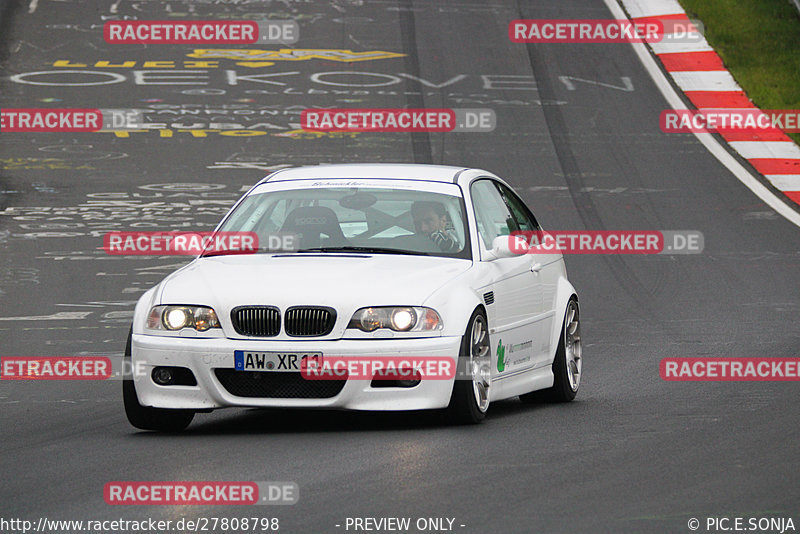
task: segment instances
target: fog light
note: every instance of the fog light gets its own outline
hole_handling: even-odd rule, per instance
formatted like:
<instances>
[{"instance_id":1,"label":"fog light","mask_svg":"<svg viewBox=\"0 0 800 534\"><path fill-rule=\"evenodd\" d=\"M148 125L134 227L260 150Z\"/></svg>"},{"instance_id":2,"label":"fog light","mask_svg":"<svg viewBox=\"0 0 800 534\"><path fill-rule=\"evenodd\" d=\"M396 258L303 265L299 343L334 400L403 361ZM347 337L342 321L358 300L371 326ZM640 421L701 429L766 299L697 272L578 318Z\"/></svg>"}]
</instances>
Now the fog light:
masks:
<instances>
[{"instance_id":1,"label":"fog light","mask_svg":"<svg viewBox=\"0 0 800 534\"><path fill-rule=\"evenodd\" d=\"M169 385L174 381L174 377L171 369L167 367L155 367L152 372L152 378L155 383L162 386Z\"/></svg>"}]
</instances>

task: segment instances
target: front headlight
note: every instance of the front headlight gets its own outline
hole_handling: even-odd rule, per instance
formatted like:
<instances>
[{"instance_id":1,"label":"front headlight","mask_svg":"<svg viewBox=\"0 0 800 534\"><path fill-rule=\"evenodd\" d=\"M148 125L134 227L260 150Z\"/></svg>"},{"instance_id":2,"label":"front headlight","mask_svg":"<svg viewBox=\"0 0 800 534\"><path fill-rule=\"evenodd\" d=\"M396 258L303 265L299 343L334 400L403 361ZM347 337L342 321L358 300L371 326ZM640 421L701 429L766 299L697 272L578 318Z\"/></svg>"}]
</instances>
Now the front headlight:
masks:
<instances>
[{"instance_id":1,"label":"front headlight","mask_svg":"<svg viewBox=\"0 0 800 534\"><path fill-rule=\"evenodd\" d=\"M348 328L355 328L367 332L371 332L381 328L387 328L398 332L433 331L442 329L443 325L439 314L431 308L402 306L403 307L370 307L357 310L348 324Z\"/></svg>"},{"instance_id":2,"label":"front headlight","mask_svg":"<svg viewBox=\"0 0 800 534\"><path fill-rule=\"evenodd\" d=\"M198 331L203 332L213 328L221 328L215 311L211 307L195 306L165 305L153 307L148 315L147 328L153 330L166 330L173 331L180 330L184 328L192 328Z\"/></svg>"}]
</instances>

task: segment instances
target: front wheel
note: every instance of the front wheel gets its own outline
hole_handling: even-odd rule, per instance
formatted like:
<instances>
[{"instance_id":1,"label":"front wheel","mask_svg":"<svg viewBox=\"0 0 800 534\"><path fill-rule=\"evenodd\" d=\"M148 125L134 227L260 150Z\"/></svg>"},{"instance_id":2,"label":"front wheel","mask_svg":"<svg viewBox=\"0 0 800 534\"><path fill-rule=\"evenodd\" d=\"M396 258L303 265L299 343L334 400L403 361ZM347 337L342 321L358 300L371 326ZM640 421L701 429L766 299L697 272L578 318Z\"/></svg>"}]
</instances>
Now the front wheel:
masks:
<instances>
[{"instance_id":1,"label":"front wheel","mask_svg":"<svg viewBox=\"0 0 800 534\"><path fill-rule=\"evenodd\" d=\"M491 382L491 357L488 324L485 314L481 309L476 309L472 315L462 341L458 369L466 368L469 380L460 379L457 374L448 410L449 419L455 423L464 424L473 424L478 423L484 419L489 406L489 393Z\"/></svg>"},{"instance_id":2,"label":"front wheel","mask_svg":"<svg viewBox=\"0 0 800 534\"><path fill-rule=\"evenodd\" d=\"M123 397L125 412L129 422L133 426L140 429L164 432L178 432L184 430L191 422L195 414L194 410L171 409L157 408L142 406L139 402L133 378L123 378ZM132 328L127 341L124 358L126 371L131 369Z\"/></svg>"},{"instance_id":3,"label":"front wheel","mask_svg":"<svg viewBox=\"0 0 800 534\"><path fill-rule=\"evenodd\" d=\"M558 346L552 367L555 382L551 388L520 395L520 399L524 402L568 402L574 399L580 386L582 367L582 354L579 309L577 301L573 296L568 303L565 314Z\"/></svg>"}]
</instances>

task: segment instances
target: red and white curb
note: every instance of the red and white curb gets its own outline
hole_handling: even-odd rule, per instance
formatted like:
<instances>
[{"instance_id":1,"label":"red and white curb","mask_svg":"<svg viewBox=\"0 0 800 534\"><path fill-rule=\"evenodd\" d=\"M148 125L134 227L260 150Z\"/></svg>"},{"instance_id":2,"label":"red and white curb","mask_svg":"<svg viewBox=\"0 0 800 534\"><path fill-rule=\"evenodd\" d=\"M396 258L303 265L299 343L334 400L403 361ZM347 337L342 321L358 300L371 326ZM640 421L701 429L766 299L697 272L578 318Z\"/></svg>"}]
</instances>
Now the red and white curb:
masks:
<instances>
[{"instance_id":1,"label":"red and white curb","mask_svg":"<svg viewBox=\"0 0 800 534\"><path fill-rule=\"evenodd\" d=\"M752 103L724 66L719 56L704 38L697 43L650 43L651 49L677 85L697 109L758 109ZM729 145L744 158L775 187L795 203L800 204L800 148L780 129L772 129L756 133L748 132L722 131L721 135ZM677 0L619 0L633 21L645 23L648 19L690 21Z\"/></svg>"}]
</instances>

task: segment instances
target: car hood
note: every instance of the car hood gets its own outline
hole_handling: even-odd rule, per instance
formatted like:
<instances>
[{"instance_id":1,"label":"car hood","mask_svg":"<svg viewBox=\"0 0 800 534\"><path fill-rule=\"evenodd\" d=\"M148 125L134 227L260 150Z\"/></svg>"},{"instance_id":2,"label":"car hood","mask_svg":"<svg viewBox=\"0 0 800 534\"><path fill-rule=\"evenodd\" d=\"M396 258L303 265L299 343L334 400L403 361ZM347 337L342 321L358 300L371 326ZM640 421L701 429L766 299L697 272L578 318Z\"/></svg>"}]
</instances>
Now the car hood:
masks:
<instances>
[{"instance_id":1,"label":"car hood","mask_svg":"<svg viewBox=\"0 0 800 534\"><path fill-rule=\"evenodd\" d=\"M471 267L472 261L451 258L381 254L266 254L221 256L200 258L165 279L161 287L160 304L189 304L215 306L219 314L228 314L231 308L242 305L273 305L283 309L295 305L312 305L331 306L343 312L365 306L394 305L420 305L436 290Z\"/></svg>"}]
</instances>

